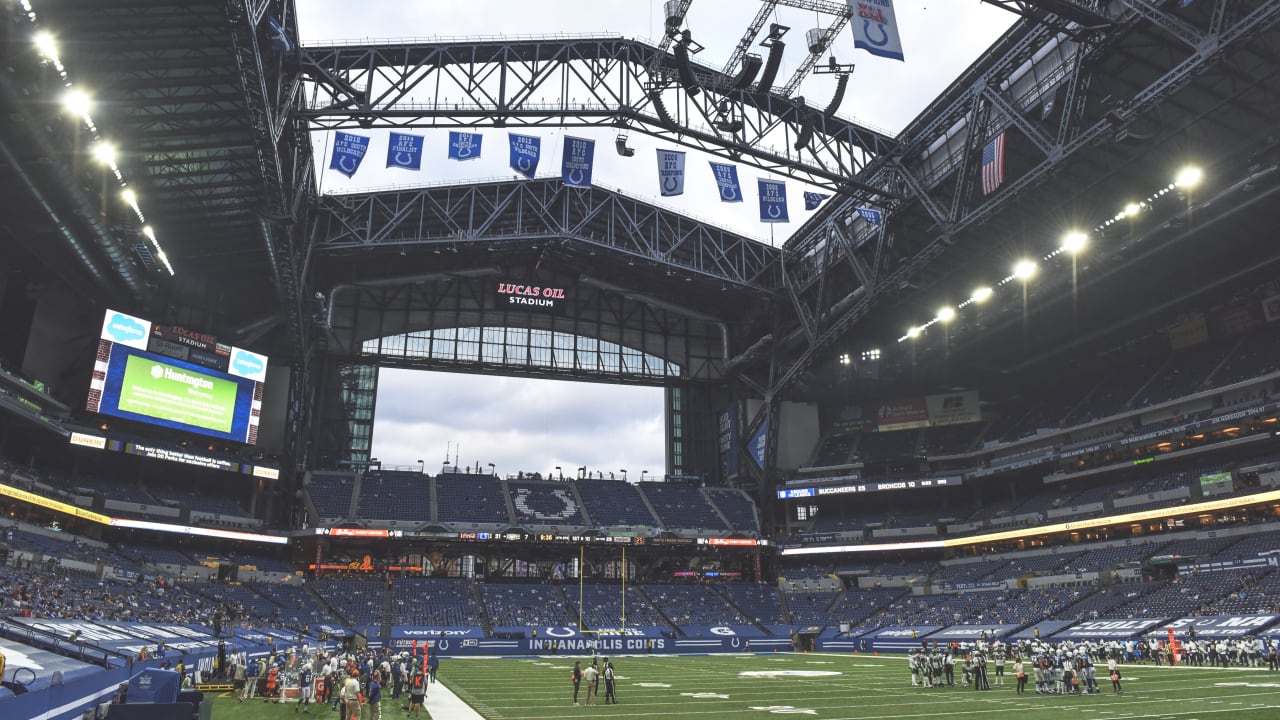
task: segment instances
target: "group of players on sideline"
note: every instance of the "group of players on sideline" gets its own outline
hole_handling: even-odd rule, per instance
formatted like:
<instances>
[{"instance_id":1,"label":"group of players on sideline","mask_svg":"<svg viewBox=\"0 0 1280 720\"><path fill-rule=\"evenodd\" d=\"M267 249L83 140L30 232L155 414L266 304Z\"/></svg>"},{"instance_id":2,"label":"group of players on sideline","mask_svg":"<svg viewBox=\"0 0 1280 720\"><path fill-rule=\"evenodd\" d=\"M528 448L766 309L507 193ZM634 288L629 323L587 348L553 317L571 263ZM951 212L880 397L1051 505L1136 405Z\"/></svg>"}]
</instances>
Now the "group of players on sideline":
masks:
<instances>
[{"instance_id":1,"label":"group of players on sideline","mask_svg":"<svg viewBox=\"0 0 1280 720\"><path fill-rule=\"evenodd\" d=\"M368 707L370 720L380 720L383 700L387 697L397 702L404 698L404 714L419 717L425 703L429 685L436 682L439 668L439 655L431 654L425 660L406 651L398 652L385 648L381 650L322 652L290 651L278 653L273 650L267 657L219 656L211 676L203 677L196 674L184 678L184 684L195 682L205 683L231 680L236 702L250 701L260 697L267 703L279 703L288 689L297 687L295 712L310 713L311 704L326 705L341 711L344 718L360 717L364 707Z\"/></svg>"},{"instance_id":2,"label":"group of players on sideline","mask_svg":"<svg viewBox=\"0 0 1280 720\"><path fill-rule=\"evenodd\" d=\"M955 687L958 664L961 684L981 691L1004 685L1006 665L1010 664L1018 695L1026 692L1029 678L1033 678L1037 694L1097 694L1101 692L1097 677L1097 666L1104 664L1114 694L1123 693L1121 665L1128 663L1147 661L1159 664L1222 667L1260 667L1265 663L1270 671L1280 671L1280 637L1261 638L1252 636L1226 639L1198 639L1192 633L1177 649L1162 641L1153 644L1144 640L1074 641L1068 640L1055 644L1038 640L1021 640L1014 644L983 640L972 643L931 644L926 641L907 655L912 687Z\"/></svg>"}]
</instances>

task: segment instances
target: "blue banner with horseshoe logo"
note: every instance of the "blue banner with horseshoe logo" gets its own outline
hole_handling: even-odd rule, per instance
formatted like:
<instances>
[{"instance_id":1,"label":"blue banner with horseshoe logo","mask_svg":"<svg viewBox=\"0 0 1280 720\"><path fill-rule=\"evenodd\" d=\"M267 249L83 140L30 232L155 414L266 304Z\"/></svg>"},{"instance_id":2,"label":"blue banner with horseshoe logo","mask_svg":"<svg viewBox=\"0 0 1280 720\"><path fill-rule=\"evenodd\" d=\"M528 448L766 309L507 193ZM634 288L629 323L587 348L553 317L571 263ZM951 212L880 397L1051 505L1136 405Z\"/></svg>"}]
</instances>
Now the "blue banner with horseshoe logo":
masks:
<instances>
[{"instance_id":1,"label":"blue banner with horseshoe logo","mask_svg":"<svg viewBox=\"0 0 1280 720\"><path fill-rule=\"evenodd\" d=\"M876 56L905 61L892 0L846 0L853 13L851 24L855 39L855 47L865 50Z\"/></svg>"}]
</instances>

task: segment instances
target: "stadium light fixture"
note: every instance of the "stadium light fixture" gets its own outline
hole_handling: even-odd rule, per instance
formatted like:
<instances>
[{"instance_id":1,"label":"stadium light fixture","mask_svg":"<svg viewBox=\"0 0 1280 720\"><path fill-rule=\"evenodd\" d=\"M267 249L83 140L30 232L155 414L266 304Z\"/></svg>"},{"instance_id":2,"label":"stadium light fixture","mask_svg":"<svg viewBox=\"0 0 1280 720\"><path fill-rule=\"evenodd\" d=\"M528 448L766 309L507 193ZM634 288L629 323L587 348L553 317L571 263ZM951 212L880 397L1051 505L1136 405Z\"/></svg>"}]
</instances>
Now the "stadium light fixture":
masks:
<instances>
[{"instance_id":1,"label":"stadium light fixture","mask_svg":"<svg viewBox=\"0 0 1280 720\"><path fill-rule=\"evenodd\" d=\"M913 326L907 330L907 337L913 339L919 337L923 330L920 326Z\"/></svg>"},{"instance_id":2,"label":"stadium light fixture","mask_svg":"<svg viewBox=\"0 0 1280 720\"><path fill-rule=\"evenodd\" d=\"M1203 172L1199 167L1193 166L1187 166L1180 170L1176 176L1174 183L1176 187L1183 189L1189 189L1193 188L1199 184L1203 178Z\"/></svg>"},{"instance_id":3,"label":"stadium light fixture","mask_svg":"<svg viewBox=\"0 0 1280 720\"><path fill-rule=\"evenodd\" d=\"M949 306L940 308L937 314L937 319L943 323L947 323L954 319L956 315L955 309Z\"/></svg>"},{"instance_id":4,"label":"stadium light fixture","mask_svg":"<svg viewBox=\"0 0 1280 720\"><path fill-rule=\"evenodd\" d=\"M1020 261L1014 266L1013 273L1016 278L1024 281L1028 280L1036 274L1038 270L1038 266L1033 260L1025 259Z\"/></svg>"},{"instance_id":5,"label":"stadium light fixture","mask_svg":"<svg viewBox=\"0 0 1280 720\"><path fill-rule=\"evenodd\" d=\"M975 303L981 303L985 301L993 295L994 291L991 287L987 286L976 288L969 299Z\"/></svg>"},{"instance_id":6,"label":"stadium light fixture","mask_svg":"<svg viewBox=\"0 0 1280 720\"><path fill-rule=\"evenodd\" d=\"M154 242L156 242L156 238L155 233L152 227L148 225L149 226L144 226L141 230L142 234Z\"/></svg>"},{"instance_id":7,"label":"stadium light fixture","mask_svg":"<svg viewBox=\"0 0 1280 720\"><path fill-rule=\"evenodd\" d=\"M88 94L79 89L71 89L63 95L63 106L65 110L73 116L82 118L90 113L92 106L92 101Z\"/></svg>"},{"instance_id":8,"label":"stadium light fixture","mask_svg":"<svg viewBox=\"0 0 1280 720\"><path fill-rule=\"evenodd\" d=\"M1088 240L1088 236L1083 232L1077 231L1069 232L1063 239L1062 244L1062 249L1066 252L1074 255L1082 251L1087 244Z\"/></svg>"},{"instance_id":9,"label":"stadium light fixture","mask_svg":"<svg viewBox=\"0 0 1280 720\"><path fill-rule=\"evenodd\" d=\"M1122 214L1125 217L1136 217L1142 210L1144 205L1143 203L1131 202L1126 205Z\"/></svg>"},{"instance_id":10,"label":"stadium light fixture","mask_svg":"<svg viewBox=\"0 0 1280 720\"><path fill-rule=\"evenodd\" d=\"M43 56L48 60L55 61L58 57L56 40L51 33L44 31L40 31L34 34L33 40L36 47Z\"/></svg>"},{"instance_id":11,"label":"stadium light fixture","mask_svg":"<svg viewBox=\"0 0 1280 720\"><path fill-rule=\"evenodd\" d=\"M848 353L842 353L838 359L840 365L845 366L849 365L851 361Z\"/></svg>"},{"instance_id":12,"label":"stadium light fixture","mask_svg":"<svg viewBox=\"0 0 1280 720\"><path fill-rule=\"evenodd\" d=\"M108 142L100 141L93 146L93 155L98 161L104 165L111 166L115 164L117 155L116 148Z\"/></svg>"},{"instance_id":13,"label":"stadium light fixture","mask_svg":"<svg viewBox=\"0 0 1280 720\"><path fill-rule=\"evenodd\" d=\"M124 202L132 207L137 205L138 201L136 193L132 188L126 188L121 191L121 198Z\"/></svg>"}]
</instances>

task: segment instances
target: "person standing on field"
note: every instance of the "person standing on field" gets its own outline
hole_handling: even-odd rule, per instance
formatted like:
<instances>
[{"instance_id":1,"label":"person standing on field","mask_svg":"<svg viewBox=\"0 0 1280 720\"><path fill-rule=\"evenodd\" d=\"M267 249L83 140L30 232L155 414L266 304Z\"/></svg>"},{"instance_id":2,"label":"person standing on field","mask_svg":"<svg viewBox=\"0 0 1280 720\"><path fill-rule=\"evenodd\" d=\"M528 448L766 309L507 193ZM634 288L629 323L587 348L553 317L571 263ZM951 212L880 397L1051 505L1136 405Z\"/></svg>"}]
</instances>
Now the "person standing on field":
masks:
<instances>
[{"instance_id":1,"label":"person standing on field","mask_svg":"<svg viewBox=\"0 0 1280 720\"><path fill-rule=\"evenodd\" d=\"M594 663L583 671L583 680L586 684L586 696L585 705L590 706L595 704L596 690L599 674L596 664Z\"/></svg>"}]
</instances>

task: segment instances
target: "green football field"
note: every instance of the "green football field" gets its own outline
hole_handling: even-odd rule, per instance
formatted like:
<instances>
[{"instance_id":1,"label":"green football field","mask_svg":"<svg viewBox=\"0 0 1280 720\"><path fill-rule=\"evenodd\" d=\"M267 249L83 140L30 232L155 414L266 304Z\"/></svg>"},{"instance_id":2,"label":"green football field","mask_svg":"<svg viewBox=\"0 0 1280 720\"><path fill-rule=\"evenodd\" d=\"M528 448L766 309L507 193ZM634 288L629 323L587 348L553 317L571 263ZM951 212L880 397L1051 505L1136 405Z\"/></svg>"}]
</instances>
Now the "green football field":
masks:
<instances>
[{"instance_id":1,"label":"green football field","mask_svg":"<svg viewBox=\"0 0 1280 720\"><path fill-rule=\"evenodd\" d=\"M585 706L585 689L579 699L584 704L573 708L570 675L573 659L565 656L522 659L447 659L441 664L440 681L482 717L492 720L540 720L552 718L606 718L732 720L798 715L834 720L891 720L902 718L1053 720L1066 716L1091 720L1132 720L1151 717L1163 720L1280 720L1280 674L1263 670L1176 668L1130 665L1124 667L1124 695L1112 695L1110 681L1102 682L1101 696L1040 696L1031 691L1018 697L1009 676L1005 685L984 693L961 687L937 689L912 688L903 656L780 654L755 655L614 657L619 704ZM214 709L214 720L253 720L294 715L292 705L237 704L228 699L218 699ZM404 712L388 699L383 705L383 718L401 720ZM457 711L438 708L432 720L463 720ZM338 715L324 708L311 712L327 719Z\"/></svg>"}]
</instances>

